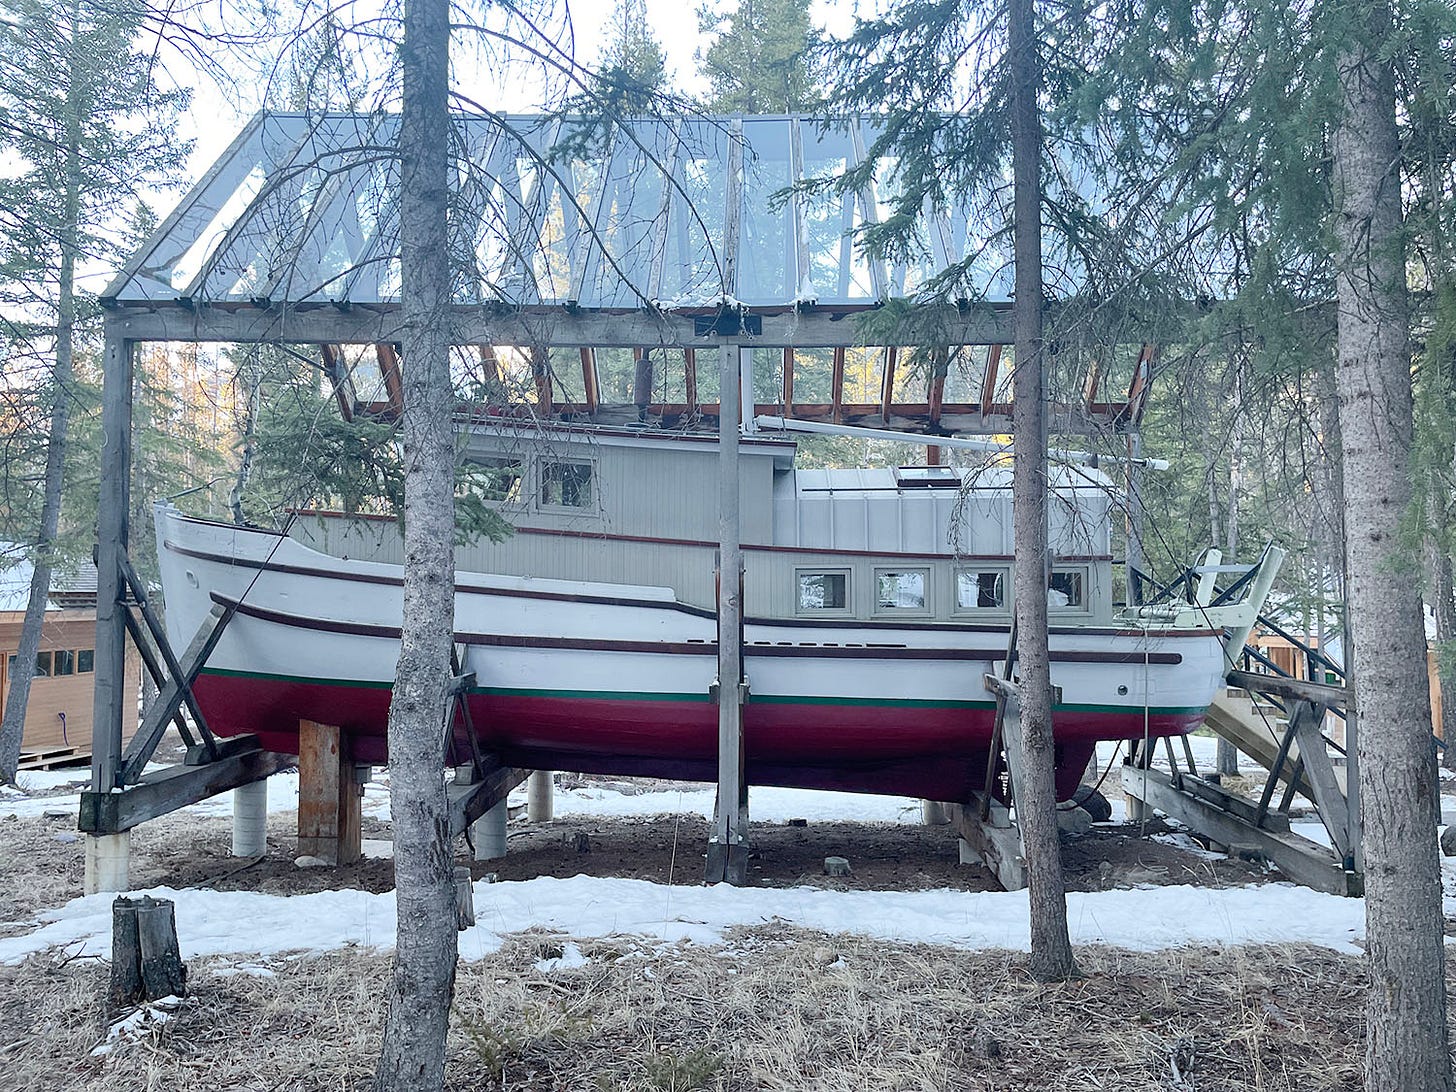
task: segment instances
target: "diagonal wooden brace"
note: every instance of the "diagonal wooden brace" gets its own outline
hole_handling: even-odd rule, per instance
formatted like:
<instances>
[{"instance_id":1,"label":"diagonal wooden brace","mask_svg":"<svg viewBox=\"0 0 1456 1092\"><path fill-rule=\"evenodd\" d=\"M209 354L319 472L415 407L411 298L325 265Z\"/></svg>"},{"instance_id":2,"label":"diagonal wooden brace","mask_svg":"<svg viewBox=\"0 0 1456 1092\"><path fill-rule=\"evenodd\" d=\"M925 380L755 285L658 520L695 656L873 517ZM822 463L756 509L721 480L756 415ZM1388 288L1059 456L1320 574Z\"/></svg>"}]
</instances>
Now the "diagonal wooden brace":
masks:
<instances>
[{"instance_id":1,"label":"diagonal wooden brace","mask_svg":"<svg viewBox=\"0 0 1456 1092\"><path fill-rule=\"evenodd\" d=\"M235 607L216 603L177 663L172 676L161 689L127 748L118 777L119 786L138 783L145 766L159 744L167 725L183 702L191 697L191 684L219 642L226 626L233 616ZM216 757L214 743L209 757Z\"/></svg>"}]
</instances>

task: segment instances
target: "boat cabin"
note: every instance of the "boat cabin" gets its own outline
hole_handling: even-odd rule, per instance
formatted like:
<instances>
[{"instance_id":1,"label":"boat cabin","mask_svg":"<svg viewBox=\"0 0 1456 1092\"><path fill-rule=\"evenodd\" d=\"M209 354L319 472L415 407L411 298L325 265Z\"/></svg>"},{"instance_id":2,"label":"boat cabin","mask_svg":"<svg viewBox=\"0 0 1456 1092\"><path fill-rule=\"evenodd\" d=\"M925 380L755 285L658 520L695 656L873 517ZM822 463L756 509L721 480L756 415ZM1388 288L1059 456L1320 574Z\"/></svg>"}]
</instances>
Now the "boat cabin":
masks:
<instances>
[{"instance_id":1,"label":"boat cabin","mask_svg":"<svg viewBox=\"0 0 1456 1092\"><path fill-rule=\"evenodd\" d=\"M1014 557L1010 466L998 461L972 470L937 465L877 469L795 469L795 441L757 432L740 439L740 522L745 561L745 606L749 618L1006 624L1010 616ZM474 488L517 529L504 543L479 542L456 550L459 571L669 587L681 602L711 610L715 601L718 500L718 443L715 436L646 429L516 427L475 425L464 438L464 456ZM1107 622L1113 611L1111 539L1112 481L1094 468L1053 467L1048 529L1054 559L1048 593L1053 623ZM292 533L307 545L335 556L402 564L402 545L395 521L316 513L301 513Z\"/></svg>"}]
</instances>

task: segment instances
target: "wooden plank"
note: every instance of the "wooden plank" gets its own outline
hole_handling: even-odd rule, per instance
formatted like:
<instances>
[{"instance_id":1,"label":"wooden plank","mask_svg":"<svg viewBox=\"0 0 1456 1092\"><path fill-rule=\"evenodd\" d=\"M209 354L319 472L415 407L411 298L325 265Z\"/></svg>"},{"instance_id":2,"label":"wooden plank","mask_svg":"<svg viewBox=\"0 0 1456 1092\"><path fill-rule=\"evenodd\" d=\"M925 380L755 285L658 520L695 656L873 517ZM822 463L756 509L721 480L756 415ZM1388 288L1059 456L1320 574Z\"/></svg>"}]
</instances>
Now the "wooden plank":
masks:
<instances>
[{"instance_id":1,"label":"wooden plank","mask_svg":"<svg viewBox=\"0 0 1456 1092\"><path fill-rule=\"evenodd\" d=\"M782 382L784 415L789 417L793 417L795 350L791 347L785 347L782 351L782 365L783 375Z\"/></svg>"},{"instance_id":2,"label":"wooden plank","mask_svg":"<svg viewBox=\"0 0 1456 1092\"><path fill-rule=\"evenodd\" d=\"M1199 777L1184 774L1179 777L1177 784L1182 790L1234 814L1251 824L1259 825L1267 830L1288 834L1290 827L1288 814L1271 810L1264 813L1263 822L1259 822L1259 809L1256 803Z\"/></svg>"},{"instance_id":3,"label":"wooden plank","mask_svg":"<svg viewBox=\"0 0 1456 1092\"><path fill-rule=\"evenodd\" d=\"M1011 823L1007 809L999 802L982 800L979 793L966 805L951 803L945 806L951 824L1007 891L1016 891L1026 888L1024 850L1019 829ZM980 813L988 804L989 816L983 821Z\"/></svg>"},{"instance_id":4,"label":"wooden plank","mask_svg":"<svg viewBox=\"0 0 1456 1092\"><path fill-rule=\"evenodd\" d=\"M121 559L126 550L129 533L134 345L123 336L118 323L108 316L104 330L101 478L98 502L96 559L98 582L94 659L92 791L108 792L119 784L122 765L122 713L128 699L126 683L126 646Z\"/></svg>"},{"instance_id":5,"label":"wooden plank","mask_svg":"<svg viewBox=\"0 0 1456 1092\"><path fill-rule=\"evenodd\" d=\"M1325 707L1317 703L1301 702L1295 709L1291 723L1299 749L1303 772L1309 784L1321 820L1330 835L1336 853L1342 857L1350 857L1353 851L1348 828L1348 803L1338 781L1321 728Z\"/></svg>"},{"instance_id":6,"label":"wooden plank","mask_svg":"<svg viewBox=\"0 0 1456 1092\"><path fill-rule=\"evenodd\" d=\"M683 349L684 353L685 404L681 409L684 413L695 416L699 410L696 365L696 350L692 348Z\"/></svg>"},{"instance_id":7,"label":"wooden plank","mask_svg":"<svg viewBox=\"0 0 1456 1092\"><path fill-rule=\"evenodd\" d=\"M1345 870L1329 849L1299 835L1261 829L1211 803L1176 788L1166 773L1123 765L1122 780L1124 791L1131 799L1144 802L1193 829L1223 844L1253 844L1291 880L1320 891L1343 896L1359 896L1364 889L1360 877Z\"/></svg>"},{"instance_id":8,"label":"wooden plank","mask_svg":"<svg viewBox=\"0 0 1456 1092\"><path fill-rule=\"evenodd\" d=\"M828 418L834 423L841 423L843 419L843 393L845 373L845 365L846 349L841 346L834 348L832 356L831 387L831 400L828 412Z\"/></svg>"},{"instance_id":9,"label":"wooden plank","mask_svg":"<svg viewBox=\"0 0 1456 1092\"><path fill-rule=\"evenodd\" d=\"M78 828L84 833L103 834L119 833L147 821L245 784L252 783L297 763L297 757L262 750L255 737L245 737L252 740L253 748L225 756L217 761L197 766L176 765L144 774L138 783L120 792L82 792Z\"/></svg>"}]
</instances>

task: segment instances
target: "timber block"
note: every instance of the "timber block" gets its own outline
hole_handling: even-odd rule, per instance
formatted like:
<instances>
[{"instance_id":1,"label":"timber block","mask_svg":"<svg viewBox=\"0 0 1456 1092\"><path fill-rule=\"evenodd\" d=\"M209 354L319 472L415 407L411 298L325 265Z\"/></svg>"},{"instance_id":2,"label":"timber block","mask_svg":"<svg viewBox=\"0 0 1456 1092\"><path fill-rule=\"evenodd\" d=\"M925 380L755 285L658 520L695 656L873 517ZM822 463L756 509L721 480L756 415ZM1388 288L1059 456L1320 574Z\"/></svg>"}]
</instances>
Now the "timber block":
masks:
<instances>
[{"instance_id":1,"label":"timber block","mask_svg":"<svg viewBox=\"0 0 1456 1092\"><path fill-rule=\"evenodd\" d=\"M299 763L298 856L315 858L335 865L356 863L362 857L362 784L357 777L356 766L349 757L347 741L338 727L304 720L299 722Z\"/></svg>"}]
</instances>

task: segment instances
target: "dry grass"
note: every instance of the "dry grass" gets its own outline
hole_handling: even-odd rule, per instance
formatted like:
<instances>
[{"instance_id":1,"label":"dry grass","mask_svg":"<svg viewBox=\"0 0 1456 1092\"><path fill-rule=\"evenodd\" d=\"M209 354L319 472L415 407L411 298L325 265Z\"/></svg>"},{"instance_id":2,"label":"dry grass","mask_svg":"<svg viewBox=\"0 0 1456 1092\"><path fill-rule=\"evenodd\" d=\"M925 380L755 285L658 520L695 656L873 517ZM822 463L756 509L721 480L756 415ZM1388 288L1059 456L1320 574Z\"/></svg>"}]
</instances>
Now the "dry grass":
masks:
<instances>
[{"instance_id":1,"label":"dry grass","mask_svg":"<svg viewBox=\"0 0 1456 1092\"><path fill-rule=\"evenodd\" d=\"M1085 979L1047 987L1030 980L1022 956L903 945L770 926L735 932L725 948L657 947L628 937L579 942L589 961L578 970L542 972L535 963L560 951L563 937L518 934L490 959L460 966L450 1045L449 1087L540 1092L664 1092L822 1089L828 1092L1000 1089L1347 1089L1359 1085L1361 970L1359 961L1320 949L1292 947L1135 953L1097 949L1078 951ZM379 1004L388 956L348 949L315 957L270 961L271 978L229 974L227 961L194 961L190 1002L176 1020L101 1058L88 1054L106 1030L98 1004L106 968L52 954L0 972L0 1085L12 1090L314 1090L367 1088L379 1037ZM1176 1057L1189 1077L1175 1085L1171 1060Z\"/></svg>"}]
</instances>

